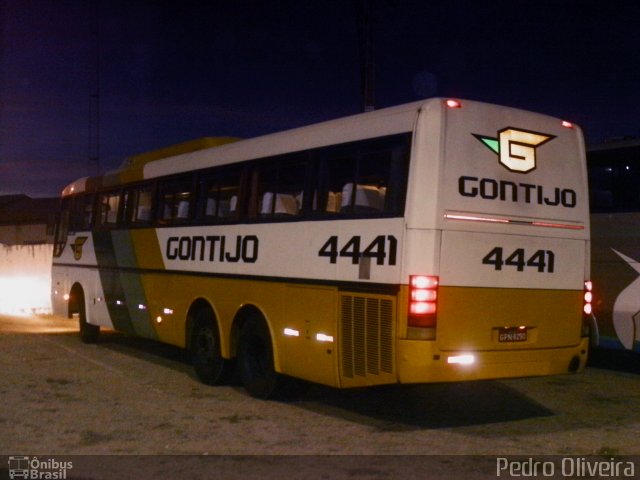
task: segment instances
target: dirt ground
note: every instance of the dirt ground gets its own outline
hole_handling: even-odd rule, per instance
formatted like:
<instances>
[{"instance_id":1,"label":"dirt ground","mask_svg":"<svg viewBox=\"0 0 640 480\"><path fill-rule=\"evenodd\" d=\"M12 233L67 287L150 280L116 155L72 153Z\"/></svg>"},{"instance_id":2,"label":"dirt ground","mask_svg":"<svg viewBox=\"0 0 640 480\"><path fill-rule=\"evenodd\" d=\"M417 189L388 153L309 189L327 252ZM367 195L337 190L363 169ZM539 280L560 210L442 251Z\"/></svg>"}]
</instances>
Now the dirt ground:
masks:
<instances>
[{"instance_id":1,"label":"dirt ground","mask_svg":"<svg viewBox=\"0 0 640 480\"><path fill-rule=\"evenodd\" d=\"M457 478L450 473L485 472L468 478L496 478L495 463L498 456L596 456L640 455L640 374L591 367L581 374L552 377L340 391L316 386L295 402L267 402L253 399L237 386L211 387L198 383L182 350L107 332L96 345L83 345L77 337L77 328L69 320L52 317L0 317L0 392L3 406L0 412L0 455L64 456L69 455L161 455L153 460L155 478L184 478L180 474L194 469L190 478L198 478L204 457L178 457L186 465L178 468L170 455L216 456L217 465L229 474L218 478L257 478L264 469L284 469L290 478L391 478L403 471L404 478ZM149 457L74 457L77 462L114 462L102 473L81 478L144 478L121 470L149 461ZM302 475L318 465L334 465L336 475ZM248 464L257 464L250 475L233 477ZM171 471L172 465L179 470L171 477L159 475ZM406 460L405 455L429 455L425 457ZM419 475L427 467L432 475ZM464 459L458 455L483 455ZM640 459L635 468L640 475Z\"/></svg>"}]
</instances>

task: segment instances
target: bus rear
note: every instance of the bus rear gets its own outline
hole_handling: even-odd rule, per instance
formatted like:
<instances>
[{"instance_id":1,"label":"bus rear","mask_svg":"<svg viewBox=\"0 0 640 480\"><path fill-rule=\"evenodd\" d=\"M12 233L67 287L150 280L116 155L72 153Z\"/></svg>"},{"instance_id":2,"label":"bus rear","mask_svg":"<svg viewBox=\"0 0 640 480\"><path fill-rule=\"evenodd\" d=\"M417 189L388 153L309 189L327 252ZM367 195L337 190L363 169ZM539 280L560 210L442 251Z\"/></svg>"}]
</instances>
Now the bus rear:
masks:
<instances>
[{"instance_id":1,"label":"bus rear","mask_svg":"<svg viewBox=\"0 0 640 480\"><path fill-rule=\"evenodd\" d=\"M588 340L584 321L589 308L589 232L587 180L583 140L580 128L555 118L509 108L468 101L427 103L418 121L407 204L407 236L404 269L408 316L405 340L399 340L398 371L400 382L448 381L556 374L579 371L586 363Z\"/></svg>"}]
</instances>

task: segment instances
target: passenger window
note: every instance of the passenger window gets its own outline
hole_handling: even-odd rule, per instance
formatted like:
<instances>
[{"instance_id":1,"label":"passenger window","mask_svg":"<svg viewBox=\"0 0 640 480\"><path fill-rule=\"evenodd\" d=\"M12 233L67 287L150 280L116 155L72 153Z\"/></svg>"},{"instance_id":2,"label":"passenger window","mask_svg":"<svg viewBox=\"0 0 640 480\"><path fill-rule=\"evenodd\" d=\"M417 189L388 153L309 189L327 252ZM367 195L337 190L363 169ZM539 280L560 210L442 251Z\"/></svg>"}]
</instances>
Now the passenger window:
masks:
<instances>
[{"instance_id":1,"label":"passenger window","mask_svg":"<svg viewBox=\"0 0 640 480\"><path fill-rule=\"evenodd\" d=\"M241 171L237 170L234 171L222 171L210 174L203 177L200 182L200 208L199 206L200 217L204 219L208 223L220 221L230 221L238 218Z\"/></svg>"},{"instance_id":2,"label":"passenger window","mask_svg":"<svg viewBox=\"0 0 640 480\"><path fill-rule=\"evenodd\" d=\"M409 145L409 136L404 135L387 139L360 142L342 146L338 149L328 149L320 154L320 162L317 189L314 195L313 210L319 215L352 215L365 216L381 214L400 214L405 200ZM314 200L317 196L319 201Z\"/></svg>"},{"instance_id":3,"label":"passenger window","mask_svg":"<svg viewBox=\"0 0 640 480\"><path fill-rule=\"evenodd\" d=\"M187 223L191 217L193 198L193 183L191 177L186 177L179 179L173 179L167 180L160 185L160 190L159 221L164 224Z\"/></svg>"},{"instance_id":4,"label":"passenger window","mask_svg":"<svg viewBox=\"0 0 640 480\"><path fill-rule=\"evenodd\" d=\"M118 216L120 201L120 194L119 190L114 192L100 193L98 205L99 210L98 215L98 223L101 225L116 225L118 221Z\"/></svg>"},{"instance_id":5,"label":"passenger window","mask_svg":"<svg viewBox=\"0 0 640 480\"><path fill-rule=\"evenodd\" d=\"M257 184L256 190L258 207L257 212L259 218L290 219L301 215L303 208L305 186L308 169L308 163L305 158L296 158L294 159L283 159L265 166L258 167L255 172Z\"/></svg>"},{"instance_id":6,"label":"passenger window","mask_svg":"<svg viewBox=\"0 0 640 480\"><path fill-rule=\"evenodd\" d=\"M153 185L146 185L127 189L124 194L124 218L126 223L136 225L141 225L148 224L152 219L153 189Z\"/></svg>"}]
</instances>

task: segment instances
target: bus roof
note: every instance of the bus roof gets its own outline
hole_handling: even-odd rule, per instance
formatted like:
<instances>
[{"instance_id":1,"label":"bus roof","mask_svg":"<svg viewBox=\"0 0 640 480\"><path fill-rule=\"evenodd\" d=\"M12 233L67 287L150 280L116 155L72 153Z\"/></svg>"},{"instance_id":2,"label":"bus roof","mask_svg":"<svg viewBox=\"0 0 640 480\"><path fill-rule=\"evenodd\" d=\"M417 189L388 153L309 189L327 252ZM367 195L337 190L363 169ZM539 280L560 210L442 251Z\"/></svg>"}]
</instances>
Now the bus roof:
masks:
<instances>
[{"instance_id":1,"label":"bus roof","mask_svg":"<svg viewBox=\"0 0 640 480\"><path fill-rule=\"evenodd\" d=\"M622 137L624 138L608 140L602 143L589 145L586 148L588 152L602 151L619 149L626 148L636 147L640 146L640 138L634 137Z\"/></svg>"},{"instance_id":2,"label":"bus roof","mask_svg":"<svg viewBox=\"0 0 640 480\"><path fill-rule=\"evenodd\" d=\"M63 191L63 196L103 187L116 186L126 183L144 180L194 170L230 164L244 160L255 159L383 136L413 131L420 112L435 109L439 111L443 108L443 98L436 97L364 113L349 116L279 132L242 140L229 137L210 137L163 148L133 156L126 159L118 170L110 171L100 176L81 178L70 184ZM467 100L459 100L463 104L479 104L483 103Z\"/></svg>"}]
</instances>

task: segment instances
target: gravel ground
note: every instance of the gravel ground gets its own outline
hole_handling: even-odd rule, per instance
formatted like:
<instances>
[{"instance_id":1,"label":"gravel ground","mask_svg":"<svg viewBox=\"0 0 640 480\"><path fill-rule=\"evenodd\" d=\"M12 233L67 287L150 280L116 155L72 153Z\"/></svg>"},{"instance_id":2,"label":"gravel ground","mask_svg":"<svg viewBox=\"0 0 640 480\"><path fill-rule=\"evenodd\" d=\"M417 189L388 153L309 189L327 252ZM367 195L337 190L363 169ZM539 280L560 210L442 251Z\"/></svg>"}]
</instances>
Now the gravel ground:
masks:
<instances>
[{"instance_id":1,"label":"gravel ground","mask_svg":"<svg viewBox=\"0 0 640 480\"><path fill-rule=\"evenodd\" d=\"M428 459L432 479L455 468L458 473L474 471L485 461L488 478L495 478L496 456L591 455L640 455L640 376L636 374L591 367L577 375L454 384L442 384L340 391L314 385L304 397L291 403L256 401L238 387L209 387L198 383L182 350L107 332L95 346L80 343L75 326L65 319L32 317L22 318L0 317L0 392L4 403L0 415L0 455L240 455L244 466L248 455L267 455L249 460L266 468L276 465L301 473L295 462L334 464L345 478L391 478L387 474L405 469L420 470L420 461L407 461L402 457L376 457L404 455L445 455ZM239 472L233 457L217 457L232 472ZM186 457L195 469L203 457ZM123 468L122 460L114 461L110 472ZM333 476L295 476L291 478L344 478ZM486 455L478 459L453 457L459 455ZM359 457L330 457L329 462L322 457L355 455ZM136 456L126 461L135 464Z\"/></svg>"}]
</instances>

